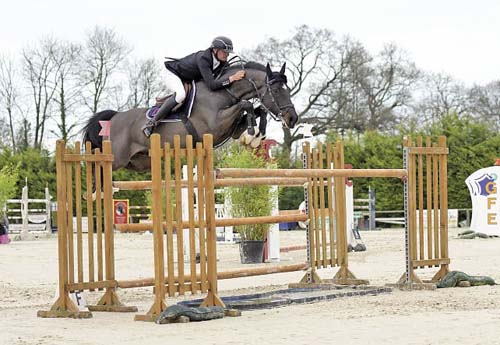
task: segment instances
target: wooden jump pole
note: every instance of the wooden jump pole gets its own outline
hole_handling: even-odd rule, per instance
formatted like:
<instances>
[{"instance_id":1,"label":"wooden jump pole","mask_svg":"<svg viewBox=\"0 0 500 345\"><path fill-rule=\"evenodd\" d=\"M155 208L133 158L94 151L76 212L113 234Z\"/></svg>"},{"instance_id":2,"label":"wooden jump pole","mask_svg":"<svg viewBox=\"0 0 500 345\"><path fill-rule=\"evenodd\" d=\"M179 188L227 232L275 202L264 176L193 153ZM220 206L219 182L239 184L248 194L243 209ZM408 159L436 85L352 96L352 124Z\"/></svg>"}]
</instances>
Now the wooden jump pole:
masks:
<instances>
[{"instance_id":1,"label":"wooden jump pole","mask_svg":"<svg viewBox=\"0 0 500 345\"><path fill-rule=\"evenodd\" d=\"M263 267L235 270L220 272L217 273L217 279L221 280L254 276L299 271L307 270L308 264L303 262L302 264L282 265L279 266ZM131 288L155 286L155 278L144 278L141 279L118 281L116 286L120 288ZM170 284L179 285L179 279L177 275L170 280L171 277L166 276L163 283L170 288ZM200 280L203 278L198 274L196 279Z\"/></svg>"},{"instance_id":2,"label":"wooden jump pole","mask_svg":"<svg viewBox=\"0 0 500 345\"><path fill-rule=\"evenodd\" d=\"M215 227L221 227L256 224L269 224L291 222L299 221L303 222L308 220L308 216L304 214L291 214L287 215L266 216L222 219L215 219ZM154 222L144 222L142 223L115 224L115 228L119 231L124 232L137 232L152 231ZM196 229L204 226L204 222L194 221L193 224ZM182 229L188 229L191 224L187 221L182 221ZM175 230L179 227L177 221L172 221L172 226ZM163 225L164 231L168 224L164 222Z\"/></svg>"},{"instance_id":3,"label":"wooden jump pole","mask_svg":"<svg viewBox=\"0 0 500 345\"><path fill-rule=\"evenodd\" d=\"M327 169L268 169L268 170L252 168L221 168L217 170L217 178L225 178L229 177L238 178L243 178L258 177L262 178L266 177L307 178L349 177L355 178L358 177L372 177L370 178L382 177L386 178L390 177L401 178L406 177L407 173L405 169L337 169L333 170Z\"/></svg>"},{"instance_id":4,"label":"wooden jump pole","mask_svg":"<svg viewBox=\"0 0 500 345\"><path fill-rule=\"evenodd\" d=\"M214 187L218 188L222 187L237 186L249 186L268 185L291 186L301 186L307 182L307 178L285 178L281 177L267 178L243 178L217 179L214 183ZM152 181L113 181L113 186L121 190L150 190L152 186ZM181 187L188 187L188 180L182 180ZM175 188L175 181L169 183L171 188ZM195 180L193 182L196 186L199 182ZM161 183L165 188L165 180Z\"/></svg>"}]
</instances>

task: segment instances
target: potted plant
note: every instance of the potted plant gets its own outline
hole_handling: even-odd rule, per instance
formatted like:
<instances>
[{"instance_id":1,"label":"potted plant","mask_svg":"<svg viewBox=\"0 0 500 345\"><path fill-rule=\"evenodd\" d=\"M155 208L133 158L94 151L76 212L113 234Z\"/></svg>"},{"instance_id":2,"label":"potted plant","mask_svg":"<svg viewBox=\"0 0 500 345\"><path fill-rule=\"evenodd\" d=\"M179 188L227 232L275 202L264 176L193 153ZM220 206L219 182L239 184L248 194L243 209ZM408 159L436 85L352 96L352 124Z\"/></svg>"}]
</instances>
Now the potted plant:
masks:
<instances>
[{"instance_id":1,"label":"potted plant","mask_svg":"<svg viewBox=\"0 0 500 345\"><path fill-rule=\"evenodd\" d=\"M226 188L224 195L228 199L230 206L230 215L234 218L239 218L263 216L270 216L274 203L274 197L270 186L246 186L230 187ZM252 224L235 226L235 230L240 234L240 257L242 263L259 263L263 262L264 239L269 229L270 224ZM243 168L268 168L267 164L264 159L260 157L253 152L236 144L230 147L223 155L221 163L222 167Z\"/></svg>"}]
</instances>

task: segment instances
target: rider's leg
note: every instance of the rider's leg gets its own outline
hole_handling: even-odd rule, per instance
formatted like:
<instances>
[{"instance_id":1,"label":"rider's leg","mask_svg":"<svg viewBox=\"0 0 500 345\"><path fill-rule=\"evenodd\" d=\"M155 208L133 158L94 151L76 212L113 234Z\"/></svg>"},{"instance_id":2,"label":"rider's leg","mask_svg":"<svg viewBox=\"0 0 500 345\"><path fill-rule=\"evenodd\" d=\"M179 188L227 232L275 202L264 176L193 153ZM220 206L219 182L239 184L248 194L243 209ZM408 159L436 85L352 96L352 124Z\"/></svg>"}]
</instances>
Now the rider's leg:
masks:
<instances>
[{"instance_id":1,"label":"rider's leg","mask_svg":"<svg viewBox=\"0 0 500 345\"><path fill-rule=\"evenodd\" d=\"M184 86L181 80L173 73L168 70L167 71L166 85L168 89L173 91L173 95L171 97L167 98L158 111L155 115L153 119L148 120L143 128L144 134L148 137L151 135L158 122L171 112L174 107L183 102L186 96Z\"/></svg>"}]
</instances>

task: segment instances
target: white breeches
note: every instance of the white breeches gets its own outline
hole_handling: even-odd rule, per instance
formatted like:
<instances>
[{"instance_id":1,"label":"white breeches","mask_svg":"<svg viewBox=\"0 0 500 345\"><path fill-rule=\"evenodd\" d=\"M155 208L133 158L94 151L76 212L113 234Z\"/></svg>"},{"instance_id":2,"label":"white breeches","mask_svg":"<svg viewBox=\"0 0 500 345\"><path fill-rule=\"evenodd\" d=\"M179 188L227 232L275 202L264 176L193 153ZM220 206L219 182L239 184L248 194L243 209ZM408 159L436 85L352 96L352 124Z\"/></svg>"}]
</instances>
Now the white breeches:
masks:
<instances>
[{"instance_id":1,"label":"white breeches","mask_svg":"<svg viewBox=\"0 0 500 345\"><path fill-rule=\"evenodd\" d=\"M167 69L166 70L166 77L165 79L167 88L173 92L175 93L175 99L177 103L182 103L184 100L186 96L184 86L180 78L173 73Z\"/></svg>"}]
</instances>

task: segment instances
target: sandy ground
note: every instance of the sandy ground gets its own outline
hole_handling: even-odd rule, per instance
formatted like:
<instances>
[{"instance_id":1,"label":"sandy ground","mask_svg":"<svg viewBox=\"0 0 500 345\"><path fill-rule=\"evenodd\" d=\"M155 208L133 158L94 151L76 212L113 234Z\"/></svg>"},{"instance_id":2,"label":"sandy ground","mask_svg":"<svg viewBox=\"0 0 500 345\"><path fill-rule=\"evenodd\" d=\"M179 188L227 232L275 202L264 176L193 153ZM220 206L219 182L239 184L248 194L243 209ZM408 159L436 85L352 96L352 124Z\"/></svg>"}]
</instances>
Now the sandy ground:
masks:
<instances>
[{"instance_id":1,"label":"sandy ground","mask_svg":"<svg viewBox=\"0 0 500 345\"><path fill-rule=\"evenodd\" d=\"M133 313L95 313L92 319L77 320L69 319L44 319L36 317L36 311L49 309L55 295L57 276L57 237L0 245L0 344L267 344L500 344L500 286L445 289L430 291L398 291L376 296L358 296L324 302L245 312L241 317L198 323L162 325L133 321ZM370 280L371 285L382 285L396 282L404 270L404 235L402 230L361 232L369 251L350 254L350 267L357 277ZM460 270L472 275L489 275L500 283L500 239L459 240L455 238L459 229L450 229L450 243L451 269ZM116 275L120 280L153 276L152 239L150 235L116 234ZM239 294L284 287L287 283L300 281L303 272L294 272L263 276L219 281L220 295ZM140 313L145 313L152 304L152 288L141 288L117 291L124 304L138 306ZM218 248L220 270L236 268L238 258L237 245L221 244ZM281 232L282 245L304 244L305 233L301 231ZM283 254L282 265L304 261L305 250ZM320 270L322 278L331 278L337 269ZM87 300L94 303L101 293L88 293ZM194 298L190 295L166 300L170 305L181 299ZM420 276L432 275L432 270Z\"/></svg>"}]
</instances>

